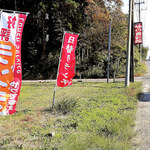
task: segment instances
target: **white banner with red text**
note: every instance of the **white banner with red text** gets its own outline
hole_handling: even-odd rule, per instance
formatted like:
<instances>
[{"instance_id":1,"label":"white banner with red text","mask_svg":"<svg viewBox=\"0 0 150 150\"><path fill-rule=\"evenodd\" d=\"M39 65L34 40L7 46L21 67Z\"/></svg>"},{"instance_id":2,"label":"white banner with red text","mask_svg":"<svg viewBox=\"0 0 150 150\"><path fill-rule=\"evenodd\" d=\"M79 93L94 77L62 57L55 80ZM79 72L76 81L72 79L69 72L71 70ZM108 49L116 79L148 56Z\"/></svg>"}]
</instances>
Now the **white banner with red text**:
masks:
<instances>
[{"instance_id":1,"label":"white banner with red text","mask_svg":"<svg viewBox=\"0 0 150 150\"><path fill-rule=\"evenodd\" d=\"M78 34L71 33L69 32L65 32L64 35L64 39L63 43L61 59L60 62L58 75L57 80L57 86L63 87L68 86L72 84L72 78L74 77L75 73L75 51L77 44Z\"/></svg>"},{"instance_id":2,"label":"white banner with red text","mask_svg":"<svg viewBox=\"0 0 150 150\"><path fill-rule=\"evenodd\" d=\"M0 29L0 115L8 115L12 114L16 112L16 106L20 92L22 79L22 74L21 55L21 42L23 29L24 25L27 15L23 14L13 13L1 12Z\"/></svg>"}]
</instances>

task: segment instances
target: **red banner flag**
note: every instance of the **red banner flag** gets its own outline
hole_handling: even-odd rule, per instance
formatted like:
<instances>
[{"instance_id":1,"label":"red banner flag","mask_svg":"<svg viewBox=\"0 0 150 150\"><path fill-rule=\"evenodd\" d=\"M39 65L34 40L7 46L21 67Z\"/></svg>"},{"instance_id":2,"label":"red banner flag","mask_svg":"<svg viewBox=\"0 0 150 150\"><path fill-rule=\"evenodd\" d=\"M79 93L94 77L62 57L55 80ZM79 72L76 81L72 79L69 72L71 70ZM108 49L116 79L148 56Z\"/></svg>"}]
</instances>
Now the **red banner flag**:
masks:
<instances>
[{"instance_id":1,"label":"red banner flag","mask_svg":"<svg viewBox=\"0 0 150 150\"><path fill-rule=\"evenodd\" d=\"M21 84L22 76L21 56L21 41L24 24L27 16L25 14L21 14L11 13L2 12L1 14L0 33L0 115L7 115L12 114L16 112L16 104L18 100L18 97L20 93Z\"/></svg>"},{"instance_id":2,"label":"red banner flag","mask_svg":"<svg viewBox=\"0 0 150 150\"><path fill-rule=\"evenodd\" d=\"M135 23L134 26L134 44L142 44L142 22L137 22L139 23Z\"/></svg>"},{"instance_id":3,"label":"red banner flag","mask_svg":"<svg viewBox=\"0 0 150 150\"><path fill-rule=\"evenodd\" d=\"M74 77L75 73L75 51L77 44L78 34L66 33L65 31L64 36L64 41L62 49L62 54L60 62L58 75L57 80L57 86L63 87L68 86L72 84L72 78Z\"/></svg>"}]
</instances>

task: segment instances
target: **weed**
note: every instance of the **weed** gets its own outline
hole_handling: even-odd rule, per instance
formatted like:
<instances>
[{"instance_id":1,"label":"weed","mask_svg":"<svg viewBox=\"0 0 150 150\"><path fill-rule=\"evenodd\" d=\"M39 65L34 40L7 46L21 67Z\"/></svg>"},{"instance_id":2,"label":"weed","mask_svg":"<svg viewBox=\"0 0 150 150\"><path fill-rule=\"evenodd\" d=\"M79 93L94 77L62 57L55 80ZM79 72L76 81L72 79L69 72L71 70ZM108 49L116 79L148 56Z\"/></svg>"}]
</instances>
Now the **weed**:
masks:
<instances>
[{"instance_id":1,"label":"weed","mask_svg":"<svg viewBox=\"0 0 150 150\"><path fill-rule=\"evenodd\" d=\"M68 114L66 113L73 112L77 107L77 103L78 99L70 97L64 97L63 99L57 102L54 108L57 112L62 112L64 114Z\"/></svg>"}]
</instances>

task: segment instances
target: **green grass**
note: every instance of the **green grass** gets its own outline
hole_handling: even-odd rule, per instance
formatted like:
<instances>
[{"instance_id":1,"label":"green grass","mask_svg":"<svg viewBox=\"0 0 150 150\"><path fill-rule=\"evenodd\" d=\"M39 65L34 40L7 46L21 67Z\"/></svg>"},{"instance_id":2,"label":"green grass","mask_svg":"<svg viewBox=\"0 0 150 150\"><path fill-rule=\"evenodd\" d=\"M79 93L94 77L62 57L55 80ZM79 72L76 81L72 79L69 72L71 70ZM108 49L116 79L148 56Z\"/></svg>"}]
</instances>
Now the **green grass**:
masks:
<instances>
[{"instance_id":1,"label":"green grass","mask_svg":"<svg viewBox=\"0 0 150 150\"><path fill-rule=\"evenodd\" d=\"M140 91L141 83L130 84L130 88L125 88L123 82L113 83L79 83L75 83L71 86L63 88L57 88L56 97L56 105L52 110L52 103L54 84L50 83L23 83L22 86L21 92L17 106L17 111L15 114L8 116L1 116L0 121L0 149L4 150L11 149L15 150L20 149L28 150L32 149L51 150L101 150L130 150L132 145L131 140L134 135L134 130L135 114L138 100L137 96ZM54 136L50 136L50 132L55 132Z\"/></svg>"},{"instance_id":2,"label":"green grass","mask_svg":"<svg viewBox=\"0 0 150 150\"><path fill-rule=\"evenodd\" d=\"M146 74L147 70L147 67L145 62L141 62L143 63L140 63L136 66L135 71L135 76L144 76L142 75Z\"/></svg>"}]
</instances>

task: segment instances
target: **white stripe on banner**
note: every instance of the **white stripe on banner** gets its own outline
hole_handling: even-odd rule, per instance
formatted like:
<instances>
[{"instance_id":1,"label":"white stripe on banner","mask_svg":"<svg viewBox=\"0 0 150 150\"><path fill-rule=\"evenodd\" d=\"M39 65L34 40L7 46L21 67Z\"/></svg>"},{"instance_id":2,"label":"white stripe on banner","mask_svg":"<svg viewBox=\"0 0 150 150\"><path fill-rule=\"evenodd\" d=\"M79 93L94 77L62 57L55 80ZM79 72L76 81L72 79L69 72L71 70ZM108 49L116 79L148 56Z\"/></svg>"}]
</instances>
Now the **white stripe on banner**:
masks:
<instances>
[{"instance_id":1,"label":"white stripe on banner","mask_svg":"<svg viewBox=\"0 0 150 150\"><path fill-rule=\"evenodd\" d=\"M0 101L6 101L6 97L1 97L1 96L5 96L6 94L6 92L4 92L0 91L0 97Z\"/></svg>"},{"instance_id":2,"label":"white stripe on banner","mask_svg":"<svg viewBox=\"0 0 150 150\"><path fill-rule=\"evenodd\" d=\"M0 109L4 108L2 107L4 106L0 105Z\"/></svg>"},{"instance_id":3,"label":"white stripe on banner","mask_svg":"<svg viewBox=\"0 0 150 150\"><path fill-rule=\"evenodd\" d=\"M7 46L7 45L0 44L0 49L2 49L11 50L11 46Z\"/></svg>"},{"instance_id":4,"label":"white stripe on banner","mask_svg":"<svg viewBox=\"0 0 150 150\"><path fill-rule=\"evenodd\" d=\"M5 64L5 65L8 64L8 61L0 57L0 63Z\"/></svg>"},{"instance_id":5,"label":"white stripe on banner","mask_svg":"<svg viewBox=\"0 0 150 150\"><path fill-rule=\"evenodd\" d=\"M2 70L1 74L4 75L8 74L9 72L9 70L7 69L3 70Z\"/></svg>"},{"instance_id":6,"label":"white stripe on banner","mask_svg":"<svg viewBox=\"0 0 150 150\"><path fill-rule=\"evenodd\" d=\"M6 94L6 92L4 92L0 91L0 96L5 96Z\"/></svg>"},{"instance_id":7,"label":"white stripe on banner","mask_svg":"<svg viewBox=\"0 0 150 150\"><path fill-rule=\"evenodd\" d=\"M8 52L3 50L0 50L0 54L3 55L8 56L12 56L12 52Z\"/></svg>"},{"instance_id":8,"label":"white stripe on banner","mask_svg":"<svg viewBox=\"0 0 150 150\"><path fill-rule=\"evenodd\" d=\"M6 97L0 97L0 101L4 101L2 102L6 101Z\"/></svg>"},{"instance_id":9,"label":"white stripe on banner","mask_svg":"<svg viewBox=\"0 0 150 150\"><path fill-rule=\"evenodd\" d=\"M5 87L7 87L7 83L0 81L0 86Z\"/></svg>"}]
</instances>

